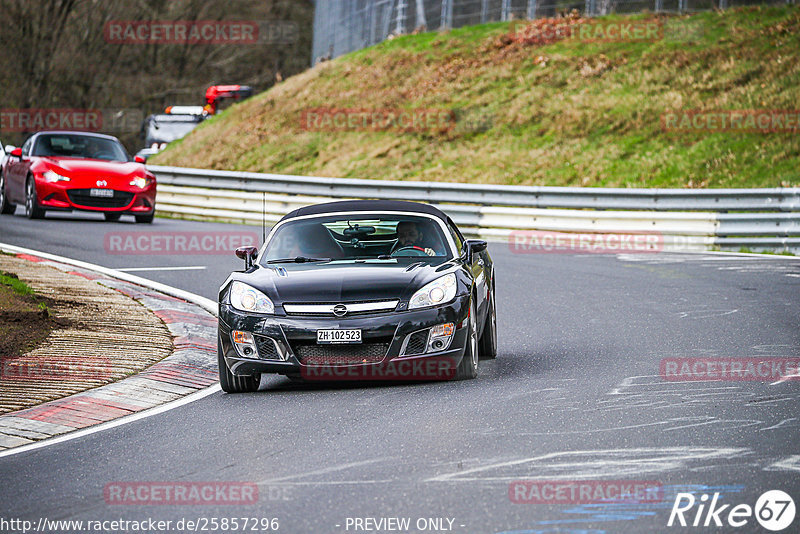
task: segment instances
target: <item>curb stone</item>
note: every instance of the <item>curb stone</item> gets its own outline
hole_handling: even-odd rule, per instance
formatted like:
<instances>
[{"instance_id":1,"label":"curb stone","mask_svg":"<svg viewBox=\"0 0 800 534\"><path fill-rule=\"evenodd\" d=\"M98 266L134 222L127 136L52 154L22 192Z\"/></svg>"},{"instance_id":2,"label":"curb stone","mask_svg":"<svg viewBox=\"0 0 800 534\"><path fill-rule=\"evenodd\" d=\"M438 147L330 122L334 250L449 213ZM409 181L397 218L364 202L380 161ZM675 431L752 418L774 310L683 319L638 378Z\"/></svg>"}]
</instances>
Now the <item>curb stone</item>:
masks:
<instances>
[{"instance_id":1,"label":"curb stone","mask_svg":"<svg viewBox=\"0 0 800 534\"><path fill-rule=\"evenodd\" d=\"M218 381L216 357L216 317L200 306L126 281L119 280L88 270L27 254L15 254L20 258L51 266L65 272L83 277L120 292L141 303L165 323L173 337L174 350L171 355L134 376L80 393L0 416L0 451L12 448L109 421L175 400L213 385Z\"/></svg>"}]
</instances>

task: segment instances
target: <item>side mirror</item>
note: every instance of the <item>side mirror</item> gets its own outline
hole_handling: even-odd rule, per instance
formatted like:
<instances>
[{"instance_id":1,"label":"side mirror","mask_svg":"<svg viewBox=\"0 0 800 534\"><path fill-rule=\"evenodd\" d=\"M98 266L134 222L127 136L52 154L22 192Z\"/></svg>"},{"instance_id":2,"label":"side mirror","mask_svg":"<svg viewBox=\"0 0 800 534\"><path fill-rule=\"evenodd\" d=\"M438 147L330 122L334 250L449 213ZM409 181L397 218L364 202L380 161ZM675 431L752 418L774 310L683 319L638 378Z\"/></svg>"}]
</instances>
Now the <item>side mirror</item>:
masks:
<instances>
[{"instance_id":1,"label":"side mirror","mask_svg":"<svg viewBox=\"0 0 800 534\"><path fill-rule=\"evenodd\" d=\"M258 252L258 248L251 246L243 246L245 247L240 247L235 250L235 253L237 257L245 261L245 268L250 269L253 265Z\"/></svg>"},{"instance_id":2,"label":"side mirror","mask_svg":"<svg viewBox=\"0 0 800 534\"><path fill-rule=\"evenodd\" d=\"M487 246L487 242L483 240L473 239L467 239L464 243L462 255L463 260L467 263L471 264L473 260L473 254L486 250Z\"/></svg>"},{"instance_id":3,"label":"side mirror","mask_svg":"<svg viewBox=\"0 0 800 534\"><path fill-rule=\"evenodd\" d=\"M469 246L473 253L477 253L486 250L488 245L485 240L466 240Z\"/></svg>"},{"instance_id":4,"label":"side mirror","mask_svg":"<svg viewBox=\"0 0 800 534\"><path fill-rule=\"evenodd\" d=\"M142 156L138 155L134 156L134 162L143 164L146 163L146 158Z\"/></svg>"},{"instance_id":5,"label":"side mirror","mask_svg":"<svg viewBox=\"0 0 800 534\"><path fill-rule=\"evenodd\" d=\"M17 158L21 158L22 156L22 149L18 147L16 148L14 148L10 153L10 155Z\"/></svg>"}]
</instances>

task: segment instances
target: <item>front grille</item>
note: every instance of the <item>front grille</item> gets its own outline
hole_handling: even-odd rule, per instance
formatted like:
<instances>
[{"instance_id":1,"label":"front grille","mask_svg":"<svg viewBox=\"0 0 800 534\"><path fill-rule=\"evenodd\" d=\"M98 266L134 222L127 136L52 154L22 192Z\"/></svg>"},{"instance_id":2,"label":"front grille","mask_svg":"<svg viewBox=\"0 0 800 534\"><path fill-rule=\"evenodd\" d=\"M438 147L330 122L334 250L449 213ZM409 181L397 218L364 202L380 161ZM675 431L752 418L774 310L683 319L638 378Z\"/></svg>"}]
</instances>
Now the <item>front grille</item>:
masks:
<instances>
[{"instance_id":1,"label":"front grille","mask_svg":"<svg viewBox=\"0 0 800 534\"><path fill-rule=\"evenodd\" d=\"M382 361L389 348L389 343L366 343L364 344L330 345L300 345L295 347L295 352L300 362L305 365L350 365L364 363L377 363Z\"/></svg>"},{"instance_id":2,"label":"front grille","mask_svg":"<svg viewBox=\"0 0 800 534\"><path fill-rule=\"evenodd\" d=\"M378 300L365 300L345 302L322 302L311 305L304 303L284 303L284 309L289 316L334 316L332 309L335 305L341 304L349 308L346 316L364 315L389 312L395 309L398 300L389 300L382 299ZM372 305L381 309L373 309L354 311L353 306L358 307L360 305ZM319 307L326 307L331 309L326 311L321 311Z\"/></svg>"},{"instance_id":3,"label":"front grille","mask_svg":"<svg viewBox=\"0 0 800 534\"><path fill-rule=\"evenodd\" d=\"M263 336L255 335L254 338L257 347L259 358L264 359L271 359L269 360L281 359L276 348L275 343L271 338Z\"/></svg>"},{"instance_id":4,"label":"front grille","mask_svg":"<svg viewBox=\"0 0 800 534\"><path fill-rule=\"evenodd\" d=\"M114 197L94 197L90 195L90 189L75 189L66 191L71 202L76 205L97 208L123 208L130 204L135 194L129 192L113 190Z\"/></svg>"},{"instance_id":5,"label":"front grille","mask_svg":"<svg viewBox=\"0 0 800 534\"><path fill-rule=\"evenodd\" d=\"M404 353L406 355L413 355L422 354L426 351L428 335L428 330L422 330L410 335Z\"/></svg>"}]
</instances>

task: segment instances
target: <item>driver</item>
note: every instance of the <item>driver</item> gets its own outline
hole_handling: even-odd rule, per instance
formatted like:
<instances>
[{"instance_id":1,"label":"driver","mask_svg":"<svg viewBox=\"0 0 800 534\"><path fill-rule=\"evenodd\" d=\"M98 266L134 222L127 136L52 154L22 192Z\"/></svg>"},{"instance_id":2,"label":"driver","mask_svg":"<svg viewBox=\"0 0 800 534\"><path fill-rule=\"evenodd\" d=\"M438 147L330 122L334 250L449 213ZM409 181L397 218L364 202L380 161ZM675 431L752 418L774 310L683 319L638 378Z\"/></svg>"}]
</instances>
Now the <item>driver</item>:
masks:
<instances>
[{"instance_id":1,"label":"driver","mask_svg":"<svg viewBox=\"0 0 800 534\"><path fill-rule=\"evenodd\" d=\"M431 248L424 245L424 235L415 222L409 221L402 221L398 223L396 230L398 238L397 242L393 248L395 250L406 247L414 247L423 250L429 256L435 256L436 252Z\"/></svg>"},{"instance_id":2,"label":"driver","mask_svg":"<svg viewBox=\"0 0 800 534\"><path fill-rule=\"evenodd\" d=\"M95 139L89 138L86 146L85 153L87 157L94 159L102 159L99 157L103 151L101 145Z\"/></svg>"}]
</instances>

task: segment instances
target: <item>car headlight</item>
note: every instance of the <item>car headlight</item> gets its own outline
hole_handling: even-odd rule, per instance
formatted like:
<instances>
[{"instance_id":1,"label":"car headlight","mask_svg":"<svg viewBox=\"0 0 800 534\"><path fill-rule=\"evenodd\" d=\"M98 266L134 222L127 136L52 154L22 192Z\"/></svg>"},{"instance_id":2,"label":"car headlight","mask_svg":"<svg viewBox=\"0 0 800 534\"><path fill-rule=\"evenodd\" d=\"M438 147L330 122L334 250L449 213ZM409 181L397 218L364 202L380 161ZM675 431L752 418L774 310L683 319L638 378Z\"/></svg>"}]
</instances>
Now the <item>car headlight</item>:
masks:
<instances>
[{"instance_id":1,"label":"car headlight","mask_svg":"<svg viewBox=\"0 0 800 534\"><path fill-rule=\"evenodd\" d=\"M270 314L274 313L274 304L266 295L252 287L239 281L234 281L231 286L230 297L231 305L238 310L247 312L266 313Z\"/></svg>"},{"instance_id":2,"label":"car headlight","mask_svg":"<svg viewBox=\"0 0 800 534\"><path fill-rule=\"evenodd\" d=\"M55 172L51 170L46 171L42 174L44 178L47 183L64 182L68 182L72 180L68 177L66 177Z\"/></svg>"},{"instance_id":3,"label":"car headlight","mask_svg":"<svg viewBox=\"0 0 800 534\"><path fill-rule=\"evenodd\" d=\"M412 296L409 303L409 309L413 309L433 306L449 302L455 297L457 286L455 273L451 273L435 280L425 285Z\"/></svg>"},{"instance_id":4,"label":"car headlight","mask_svg":"<svg viewBox=\"0 0 800 534\"><path fill-rule=\"evenodd\" d=\"M143 189L150 185L151 181L149 178L137 177L135 177L135 178L131 180L130 185L133 186Z\"/></svg>"}]
</instances>

